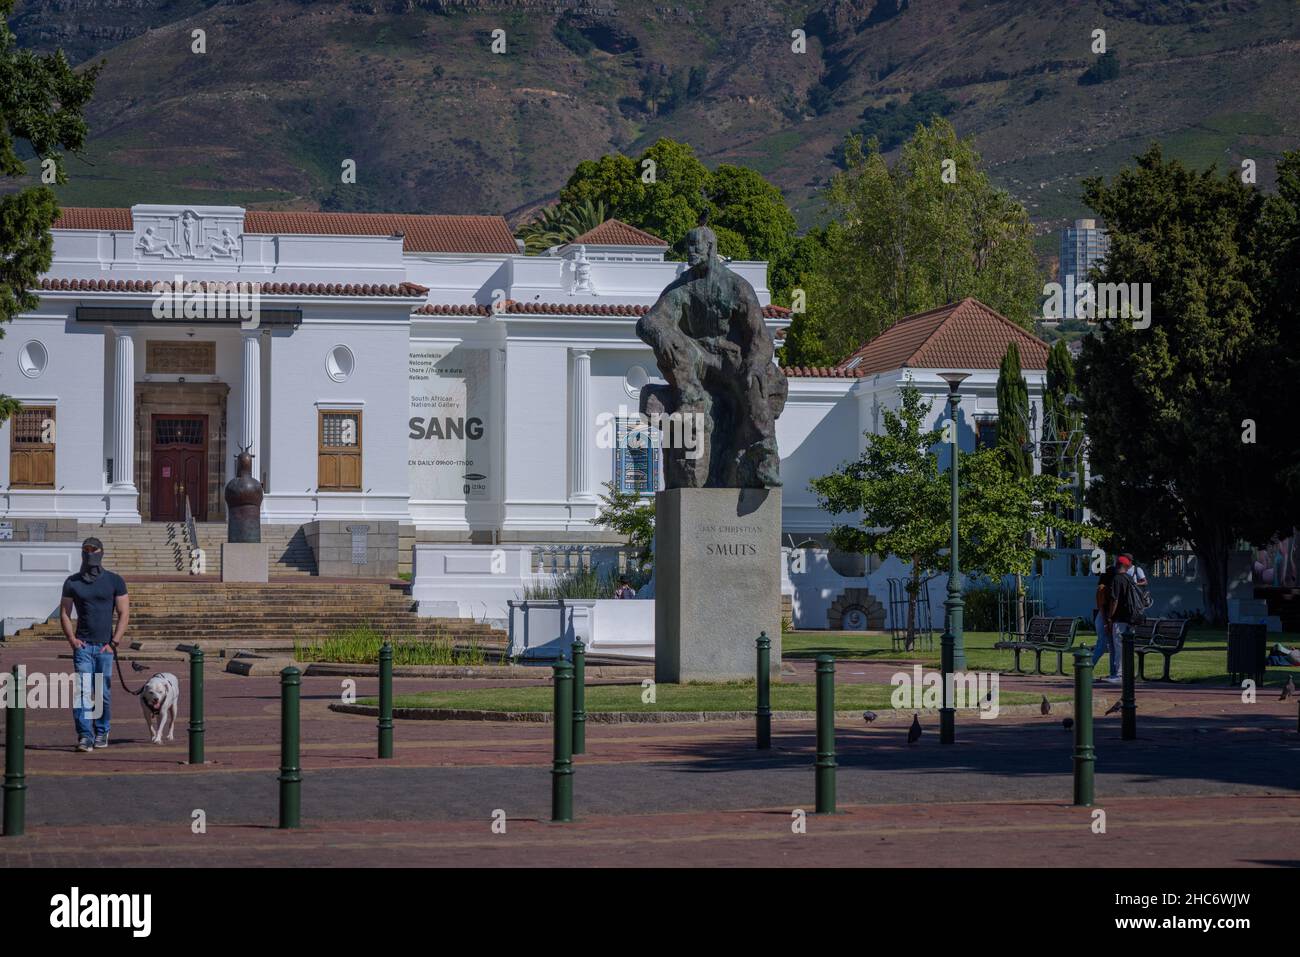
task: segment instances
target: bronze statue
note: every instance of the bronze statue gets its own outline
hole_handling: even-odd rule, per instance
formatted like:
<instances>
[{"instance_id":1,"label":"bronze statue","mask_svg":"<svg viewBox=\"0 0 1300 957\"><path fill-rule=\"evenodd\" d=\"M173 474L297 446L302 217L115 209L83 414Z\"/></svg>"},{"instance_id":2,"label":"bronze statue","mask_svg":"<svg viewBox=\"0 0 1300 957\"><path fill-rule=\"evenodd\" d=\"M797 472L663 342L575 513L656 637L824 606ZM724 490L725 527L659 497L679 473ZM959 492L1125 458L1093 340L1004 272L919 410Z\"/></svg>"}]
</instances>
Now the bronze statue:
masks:
<instances>
[{"instance_id":1,"label":"bronze statue","mask_svg":"<svg viewBox=\"0 0 1300 957\"><path fill-rule=\"evenodd\" d=\"M780 463L775 434L775 421L783 409L789 392L786 377L774 363L774 344L752 285L718 261L714 232L702 224L687 235L689 269L669 285L637 324L637 336L652 347L668 386L646 386L641 393L641 411L657 420L664 432L665 488L700 487L725 488L766 488L780 486Z\"/></svg>"},{"instance_id":2,"label":"bronze statue","mask_svg":"<svg viewBox=\"0 0 1300 957\"><path fill-rule=\"evenodd\" d=\"M242 446L241 451L237 456L237 475L228 482L225 488L224 497L227 506L228 528L227 541L233 543L260 543L260 509L263 499L262 483L252 476L252 457L247 446Z\"/></svg>"}]
</instances>

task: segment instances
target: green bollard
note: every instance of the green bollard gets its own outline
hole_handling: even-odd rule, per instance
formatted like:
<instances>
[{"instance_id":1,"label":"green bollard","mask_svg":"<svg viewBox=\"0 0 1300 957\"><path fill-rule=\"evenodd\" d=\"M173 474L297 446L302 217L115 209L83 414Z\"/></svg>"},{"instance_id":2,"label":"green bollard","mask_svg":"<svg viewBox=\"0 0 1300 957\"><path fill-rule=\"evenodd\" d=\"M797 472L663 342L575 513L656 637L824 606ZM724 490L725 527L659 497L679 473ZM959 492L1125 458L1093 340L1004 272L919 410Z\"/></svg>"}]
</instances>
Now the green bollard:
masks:
<instances>
[{"instance_id":1,"label":"green bollard","mask_svg":"<svg viewBox=\"0 0 1300 957\"><path fill-rule=\"evenodd\" d=\"M553 729L554 733L552 779L552 822L571 822L573 818L573 777L572 746L573 722L573 669L570 663L561 659L553 667L554 699Z\"/></svg>"},{"instance_id":2,"label":"green bollard","mask_svg":"<svg viewBox=\"0 0 1300 957\"><path fill-rule=\"evenodd\" d=\"M815 813L836 813L836 772L834 716L834 658L830 655L819 655L816 660L816 705L817 727L816 734L817 748L815 768Z\"/></svg>"},{"instance_id":3,"label":"green bollard","mask_svg":"<svg viewBox=\"0 0 1300 957\"><path fill-rule=\"evenodd\" d=\"M949 691L955 686L953 681L955 654L955 636L952 628L946 628L941 638L941 677L940 744L955 744L955 711L954 702L949 699Z\"/></svg>"},{"instance_id":4,"label":"green bollard","mask_svg":"<svg viewBox=\"0 0 1300 957\"><path fill-rule=\"evenodd\" d=\"M573 683L573 719L572 750L573 754L585 754L585 726L587 718L585 710L585 646L579 638L572 643Z\"/></svg>"},{"instance_id":5,"label":"green bollard","mask_svg":"<svg viewBox=\"0 0 1300 957\"><path fill-rule=\"evenodd\" d=\"M279 825L280 829L298 828L300 824L301 771L299 755L299 708L301 675L298 669L291 666L281 671L281 741L282 749L279 783L280 816Z\"/></svg>"},{"instance_id":6,"label":"green bollard","mask_svg":"<svg viewBox=\"0 0 1300 957\"><path fill-rule=\"evenodd\" d=\"M188 729L189 757L188 763L192 765L201 765L205 763L204 679L204 653L197 644L190 650L190 676L191 692L190 717Z\"/></svg>"},{"instance_id":7,"label":"green bollard","mask_svg":"<svg viewBox=\"0 0 1300 957\"><path fill-rule=\"evenodd\" d=\"M1091 807L1094 799L1095 750L1093 740L1092 691L1093 667L1090 650L1082 647L1073 649L1075 684L1074 709L1074 748L1073 805Z\"/></svg>"},{"instance_id":8,"label":"green bollard","mask_svg":"<svg viewBox=\"0 0 1300 957\"><path fill-rule=\"evenodd\" d=\"M1134 657L1134 635L1130 625L1125 631L1122 637L1122 649L1121 740L1133 740L1137 739Z\"/></svg>"},{"instance_id":9,"label":"green bollard","mask_svg":"<svg viewBox=\"0 0 1300 957\"><path fill-rule=\"evenodd\" d=\"M6 711L5 762L3 816L3 836L10 837L23 836L25 829L25 794L27 787L25 780L25 702L26 680L25 668L16 664L12 670L12 679Z\"/></svg>"},{"instance_id":10,"label":"green bollard","mask_svg":"<svg viewBox=\"0 0 1300 957\"><path fill-rule=\"evenodd\" d=\"M757 698L756 721L756 749L770 749L771 745L770 669L770 655L771 641L764 630L757 639Z\"/></svg>"},{"instance_id":11,"label":"green bollard","mask_svg":"<svg viewBox=\"0 0 1300 957\"><path fill-rule=\"evenodd\" d=\"M384 641L379 653L379 675L380 679L378 731L378 758L390 760L393 756L393 699L392 686L393 652L390 642Z\"/></svg>"}]
</instances>

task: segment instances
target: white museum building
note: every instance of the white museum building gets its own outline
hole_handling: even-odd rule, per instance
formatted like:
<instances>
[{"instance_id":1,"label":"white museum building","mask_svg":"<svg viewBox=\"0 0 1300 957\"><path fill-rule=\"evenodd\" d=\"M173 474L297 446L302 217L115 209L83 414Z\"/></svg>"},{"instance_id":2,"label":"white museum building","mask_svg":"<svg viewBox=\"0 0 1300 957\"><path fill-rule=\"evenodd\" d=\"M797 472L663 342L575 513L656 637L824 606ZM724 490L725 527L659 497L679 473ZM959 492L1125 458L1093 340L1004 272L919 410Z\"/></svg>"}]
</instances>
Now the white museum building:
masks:
<instances>
[{"instance_id":1,"label":"white museum building","mask_svg":"<svg viewBox=\"0 0 1300 957\"><path fill-rule=\"evenodd\" d=\"M574 554L618 546L617 536L592 524L605 483L650 495L658 480L657 448L640 440L639 389L660 380L652 352L635 335L636 320L686 265L666 259L663 241L614 219L541 256L524 255L503 217L262 211L225 206L141 205L128 208L65 208L54 226L54 263L38 284L39 307L16 317L0 342L0 392L20 400L23 410L0 426L0 544L75 540L97 533L110 551L118 527L225 523L223 489L244 446L264 487L263 526L310 542L320 575L392 576L414 569L413 595L432 612L500 620L522 584ZM1047 346L980 303L967 300L903 320L832 369L789 368L789 401L776 426L783 467L783 538L791 548L822 542L831 518L819 510L808 482L856 456L907 378L935 400L932 418L946 417L942 371L965 371L959 443L969 449L995 424L997 367L1009 341L1019 342L1034 411L1039 420ZM844 608L867 608L850 590L880 591L857 570L831 567L824 548L817 563L784 585L795 625L836 628ZM789 311L770 304L766 262L730 262L754 288L775 336L789 324ZM13 604L25 571L0 554L0 597Z\"/></svg>"}]
</instances>

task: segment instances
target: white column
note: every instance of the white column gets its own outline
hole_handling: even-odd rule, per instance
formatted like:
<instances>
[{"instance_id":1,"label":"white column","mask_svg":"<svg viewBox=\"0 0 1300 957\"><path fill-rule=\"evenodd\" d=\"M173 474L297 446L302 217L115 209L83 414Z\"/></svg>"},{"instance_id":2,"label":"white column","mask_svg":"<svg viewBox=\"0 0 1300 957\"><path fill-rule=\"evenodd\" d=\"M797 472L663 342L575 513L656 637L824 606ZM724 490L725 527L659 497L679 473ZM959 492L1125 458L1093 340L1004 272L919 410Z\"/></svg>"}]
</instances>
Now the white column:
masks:
<instances>
[{"instance_id":1,"label":"white column","mask_svg":"<svg viewBox=\"0 0 1300 957\"><path fill-rule=\"evenodd\" d=\"M134 395L134 344L132 335L128 332L117 329L115 338L113 421L113 490L121 492L134 493L134 436L135 418Z\"/></svg>"},{"instance_id":2,"label":"white column","mask_svg":"<svg viewBox=\"0 0 1300 957\"><path fill-rule=\"evenodd\" d=\"M594 500L591 484L590 452L592 423L590 391L590 349L571 349L573 360L570 440L571 458L571 497L580 500Z\"/></svg>"},{"instance_id":3,"label":"white column","mask_svg":"<svg viewBox=\"0 0 1300 957\"><path fill-rule=\"evenodd\" d=\"M261 388L260 331L242 332L242 400L240 446L248 446L253 458L253 477L260 476L261 462L260 458Z\"/></svg>"}]
</instances>

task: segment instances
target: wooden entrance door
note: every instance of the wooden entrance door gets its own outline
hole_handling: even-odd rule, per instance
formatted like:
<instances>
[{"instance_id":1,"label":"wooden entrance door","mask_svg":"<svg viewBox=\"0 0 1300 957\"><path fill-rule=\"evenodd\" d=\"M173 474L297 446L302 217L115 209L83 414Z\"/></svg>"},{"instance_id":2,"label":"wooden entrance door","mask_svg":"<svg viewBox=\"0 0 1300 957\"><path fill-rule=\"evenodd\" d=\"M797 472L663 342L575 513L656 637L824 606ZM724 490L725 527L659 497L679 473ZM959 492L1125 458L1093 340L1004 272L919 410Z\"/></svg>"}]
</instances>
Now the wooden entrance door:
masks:
<instances>
[{"instance_id":1,"label":"wooden entrance door","mask_svg":"<svg viewBox=\"0 0 1300 957\"><path fill-rule=\"evenodd\" d=\"M153 414L151 423L152 439L152 471L151 518L156 521L182 521L185 517L185 503L188 499L195 521L205 521L207 517L207 440L205 416Z\"/></svg>"}]
</instances>

